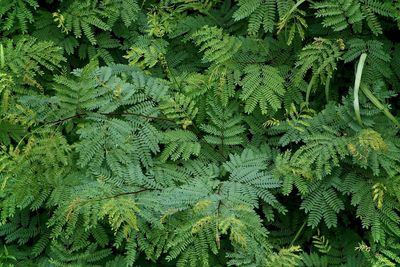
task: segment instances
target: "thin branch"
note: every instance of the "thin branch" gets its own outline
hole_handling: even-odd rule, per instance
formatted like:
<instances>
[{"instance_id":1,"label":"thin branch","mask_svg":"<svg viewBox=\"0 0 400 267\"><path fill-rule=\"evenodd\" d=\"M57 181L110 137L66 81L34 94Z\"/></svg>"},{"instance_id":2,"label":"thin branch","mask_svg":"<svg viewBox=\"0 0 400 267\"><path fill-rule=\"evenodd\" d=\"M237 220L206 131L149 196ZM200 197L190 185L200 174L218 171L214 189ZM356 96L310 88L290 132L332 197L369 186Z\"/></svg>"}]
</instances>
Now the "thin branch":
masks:
<instances>
[{"instance_id":1,"label":"thin branch","mask_svg":"<svg viewBox=\"0 0 400 267\"><path fill-rule=\"evenodd\" d=\"M266 64L269 62L265 60L263 61L236 61L237 63L246 64Z\"/></svg>"},{"instance_id":2,"label":"thin branch","mask_svg":"<svg viewBox=\"0 0 400 267\"><path fill-rule=\"evenodd\" d=\"M106 116L136 116L148 119L160 120L174 122L172 119L161 117L152 116L139 113L131 112L122 112L120 113L116 112L113 112L109 113L97 113ZM84 117L89 115L86 113L80 113L78 114L61 119L54 121L46 122L45 125L52 124L57 124L62 123L71 119Z\"/></svg>"},{"instance_id":3,"label":"thin branch","mask_svg":"<svg viewBox=\"0 0 400 267\"><path fill-rule=\"evenodd\" d=\"M62 123L71 119L83 117L82 116L88 115L86 114L77 114L72 116L71 116L61 119L55 121L45 122L45 125L52 124L57 124Z\"/></svg>"},{"instance_id":4,"label":"thin branch","mask_svg":"<svg viewBox=\"0 0 400 267\"><path fill-rule=\"evenodd\" d=\"M84 204L96 201L100 201L110 199L119 197L129 195L135 195L144 192L148 191L152 191L156 189L149 189L145 188L137 191L129 192L125 192L106 197L100 198L91 199L80 202L78 203L80 204Z\"/></svg>"},{"instance_id":5,"label":"thin branch","mask_svg":"<svg viewBox=\"0 0 400 267\"><path fill-rule=\"evenodd\" d=\"M144 192L148 191L152 191L155 189L150 189L144 188L146 189L142 189L137 191L129 192L125 192L110 196L98 199L100 200L98 201L102 200L105 200L119 197L129 195L134 195Z\"/></svg>"},{"instance_id":6,"label":"thin branch","mask_svg":"<svg viewBox=\"0 0 400 267\"><path fill-rule=\"evenodd\" d=\"M131 112L123 112L121 113L100 113L101 115L110 116L129 116L129 115L141 117L149 119L160 120L166 121L175 122L174 120L168 118L162 117L151 116L143 114Z\"/></svg>"}]
</instances>

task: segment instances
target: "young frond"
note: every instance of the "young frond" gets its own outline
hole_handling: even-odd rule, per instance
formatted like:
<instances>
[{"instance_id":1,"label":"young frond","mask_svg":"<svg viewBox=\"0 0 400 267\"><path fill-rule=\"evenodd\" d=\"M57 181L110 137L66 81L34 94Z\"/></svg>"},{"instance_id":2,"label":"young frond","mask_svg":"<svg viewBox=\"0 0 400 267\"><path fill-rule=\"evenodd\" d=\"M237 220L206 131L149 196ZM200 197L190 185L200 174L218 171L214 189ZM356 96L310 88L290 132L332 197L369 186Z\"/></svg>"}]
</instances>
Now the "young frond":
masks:
<instances>
[{"instance_id":1,"label":"young frond","mask_svg":"<svg viewBox=\"0 0 400 267\"><path fill-rule=\"evenodd\" d=\"M309 191L308 187L308 183L313 177L311 169L307 169L304 165L298 163L290 160L291 154L287 152L278 156L275 160L275 164L273 172L274 176L283 180L282 185L282 193L285 195L289 195L292 191L294 185L300 193L304 196Z\"/></svg>"},{"instance_id":2,"label":"young frond","mask_svg":"<svg viewBox=\"0 0 400 267\"><path fill-rule=\"evenodd\" d=\"M299 261L303 258L299 255L302 250L299 246L292 246L288 248L283 248L279 250L279 252L272 255L269 260L268 267L273 267L277 266L284 267L298 266Z\"/></svg>"},{"instance_id":3,"label":"young frond","mask_svg":"<svg viewBox=\"0 0 400 267\"><path fill-rule=\"evenodd\" d=\"M112 229L116 232L118 230L122 227L130 227L127 229L133 229L138 230L136 214L140 211L135 202L134 199L128 196L129 197L120 197L112 198L108 200L102 205L102 209L100 213L100 217L108 217L108 219ZM128 230L124 231L128 232Z\"/></svg>"},{"instance_id":4,"label":"young frond","mask_svg":"<svg viewBox=\"0 0 400 267\"><path fill-rule=\"evenodd\" d=\"M161 62L163 58L166 53L166 49L168 44L165 40L161 39L152 39L148 37L142 37L137 40L124 57L129 60L130 65L138 66L143 69L148 68L153 68L156 64Z\"/></svg>"},{"instance_id":5,"label":"young frond","mask_svg":"<svg viewBox=\"0 0 400 267\"><path fill-rule=\"evenodd\" d=\"M371 129L362 129L355 137L352 141L347 144L348 149L353 158L354 163L365 169L369 168L375 176L381 176L382 170L385 170L385 174L391 177L395 176L400 170L398 166L399 159L395 155L399 152L399 148L392 143L383 139L379 133Z\"/></svg>"}]
</instances>

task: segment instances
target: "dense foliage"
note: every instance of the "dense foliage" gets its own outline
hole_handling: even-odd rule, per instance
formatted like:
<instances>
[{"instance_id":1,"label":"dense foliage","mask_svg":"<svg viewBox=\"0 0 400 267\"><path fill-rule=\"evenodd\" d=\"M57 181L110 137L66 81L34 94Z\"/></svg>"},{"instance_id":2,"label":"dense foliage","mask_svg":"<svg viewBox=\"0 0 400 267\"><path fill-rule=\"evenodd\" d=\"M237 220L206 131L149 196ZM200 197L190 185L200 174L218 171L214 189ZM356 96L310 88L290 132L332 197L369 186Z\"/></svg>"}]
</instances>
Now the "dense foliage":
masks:
<instances>
[{"instance_id":1,"label":"dense foliage","mask_svg":"<svg viewBox=\"0 0 400 267\"><path fill-rule=\"evenodd\" d=\"M136 0L0 0L0 266L303 266L314 267L400 266L400 144L398 111L400 107L400 1L383 0Z\"/></svg>"}]
</instances>

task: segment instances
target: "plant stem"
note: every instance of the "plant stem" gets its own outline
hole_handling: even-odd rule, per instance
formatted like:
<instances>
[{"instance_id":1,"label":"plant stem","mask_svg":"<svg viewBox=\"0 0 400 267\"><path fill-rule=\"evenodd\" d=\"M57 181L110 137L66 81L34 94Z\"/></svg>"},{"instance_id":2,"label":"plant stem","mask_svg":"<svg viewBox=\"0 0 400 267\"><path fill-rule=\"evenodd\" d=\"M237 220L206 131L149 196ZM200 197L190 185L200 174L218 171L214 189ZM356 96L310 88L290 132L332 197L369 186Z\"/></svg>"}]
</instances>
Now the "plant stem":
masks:
<instances>
[{"instance_id":1,"label":"plant stem","mask_svg":"<svg viewBox=\"0 0 400 267\"><path fill-rule=\"evenodd\" d=\"M307 221L308 220L305 220L297 232L295 236L291 242L289 247L293 246L294 243L298 238L306 225Z\"/></svg>"}]
</instances>

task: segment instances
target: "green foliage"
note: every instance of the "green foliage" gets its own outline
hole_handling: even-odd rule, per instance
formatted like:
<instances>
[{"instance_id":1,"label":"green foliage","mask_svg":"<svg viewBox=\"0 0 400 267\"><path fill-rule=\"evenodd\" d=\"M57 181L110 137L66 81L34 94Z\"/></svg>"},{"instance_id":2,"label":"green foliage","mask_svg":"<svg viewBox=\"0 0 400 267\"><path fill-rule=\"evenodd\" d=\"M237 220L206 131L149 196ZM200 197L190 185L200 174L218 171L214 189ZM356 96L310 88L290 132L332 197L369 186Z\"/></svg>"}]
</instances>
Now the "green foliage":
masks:
<instances>
[{"instance_id":1,"label":"green foliage","mask_svg":"<svg viewBox=\"0 0 400 267\"><path fill-rule=\"evenodd\" d=\"M19 30L23 33L27 33L28 27L27 23L32 23L34 20L34 15L31 9L35 9L39 7L39 5L36 0L24 0L8 1L9 0L2 2L2 5L0 9L0 17L2 20L1 24L2 31L6 31L6 32L10 31Z\"/></svg>"},{"instance_id":2,"label":"green foliage","mask_svg":"<svg viewBox=\"0 0 400 267\"><path fill-rule=\"evenodd\" d=\"M400 266L400 146L399 129L400 47L398 43L400 17L398 1L368 0L309 1L303 0L82 0L45 1L23 0L1 0L0 5L0 266L194 266L292 267L297 266Z\"/></svg>"},{"instance_id":3,"label":"green foliage","mask_svg":"<svg viewBox=\"0 0 400 267\"><path fill-rule=\"evenodd\" d=\"M6 40L4 44L1 44L2 48L1 51L2 62L1 70L13 77L13 82L21 84L25 83L31 85L41 88L40 83L36 80L36 76L43 75L45 70L53 71L61 66L61 64L65 59L60 48L56 46L51 42L47 41L39 41L34 38L22 38L15 42L12 40Z\"/></svg>"},{"instance_id":4,"label":"green foliage","mask_svg":"<svg viewBox=\"0 0 400 267\"><path fill-rule=\"evenodd\" d=\"M0 133L0 143L6 145L10 145L12 140L16 142L17 142L23 137L25 133L25 129L19 125L10 123L10 122L5 121L1 121L0 123L0 127L2 130Z\"/></svg>"},{"instance_id":5,"label":"green foliage","mask_svg":"<svg viewBox=\"0 0 400 267\"><path fill-rule=\"evenodd\" d=\"M399 217L395 210L398 210L395 203L388 195L385 199L383 203L375 202L376 198L372 191L374 186L369 184L371 183L364 180L360 177L355 175L348 175L345 180L345 186L344 191L352 195L351 204L357 207L357 217L361 218L363 227L367 228L371 227L371 233L372 237L375 242L381 242L385 240L386 233L392 232L396 235L400 230L398 224ZM351 188L349 188L349 184L351 184Z\"/></svg>"},{"instance_id":6,"label":"green foliage","mask_svg":"<svg viewBox=\"0 0 400 267\"><path fill-rule=\"evenodd\" d=\"M314 236L313 237L313 245L318 249L320 253L325 253L325 254L329 253L332 247L331 246L329 243L329 240L324 237L326 236L320 236L320 232L318 229L318 234Z\"/></svg>"},{"instance_id":7,"label":"green foliage","mask_svg":"<svg viewBox=\"0 0 400 267\"><path fill-rule=\"evenodd\" d=\"M342 38L335 41L321 38L316 38L312 44L305 46L299 54L299 58L296 64L298 71L296 74L295 82L298 83L303 79L310 69L312 74L307 90L306 101L307 103L309 100L310 92L315 85L319 83L325 84L326 88L329 89L329 83L337 67L337 62L341 56L344 44ZM328 94L327 90L325 94Z\"/></svg>"},{"instance_id":8,"label":"green foliage","mask_svg":"<svg viewBox=\"0 0 400 267\"><path fill-rule=\"evenodd\" d=\"M88 39L91 44L96 44L96 39L94 35L94 28L98 28L104 31L110 31L111 27L101 18L110 18L112 13L114 10L110 8L103 9L103 7L98 5L98 1L80 1L82 2L73 1L63 13L59 13L57 12L53 13L55 20L58 24L57 26L62 29L62 31L66 33L72 32L76 38L81 38L83 34Z\"/></svg>"},{"instance_id":9,"label":"green foliage","mask_svg":"<svg viewBox=\"0 0 400 267\"><path fill-rule=\"evenodd\" d=\"M142 68L150 68L154 67L165 54L166 52L166 47L168 43L161 39L152 40L152 39L146 37L142 38L138 38L136 42L130 49L126 57L130 62L130 64L138 66Z\"/></svg>"}]
</instances>

